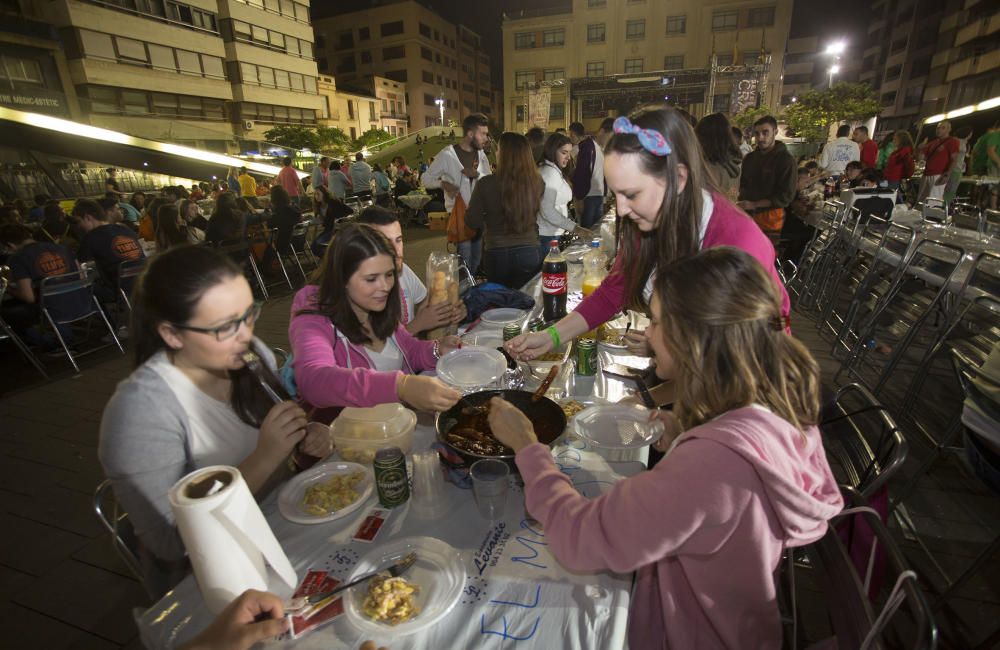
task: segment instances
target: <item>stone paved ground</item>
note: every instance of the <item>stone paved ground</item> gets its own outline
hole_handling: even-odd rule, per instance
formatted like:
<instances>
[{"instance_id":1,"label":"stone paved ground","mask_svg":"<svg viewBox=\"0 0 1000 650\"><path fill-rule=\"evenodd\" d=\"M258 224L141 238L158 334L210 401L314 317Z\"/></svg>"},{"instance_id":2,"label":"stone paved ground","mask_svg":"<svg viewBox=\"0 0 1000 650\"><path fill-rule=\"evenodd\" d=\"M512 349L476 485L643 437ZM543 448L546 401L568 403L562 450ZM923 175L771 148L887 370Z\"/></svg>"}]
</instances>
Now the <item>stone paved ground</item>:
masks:
<instances>
[{"instance_id":1,"label":"stone paved ground","mask_svg":"<svg viewBox=\"0 0 1000 650\"><path fill-rule=\"evenodd\" d=\"M18 357L10 344L0 342L0 527L0 617L5 627L3 648L82 649L139 648L131 609L147 605L143 592L113 552L92 511L92 492L102 478L96 455L97 432L102 409L117 383L130 372L128 360L110 349L84 359L80 376L72 376L66 363L45 359L55 370L52 381L44 382ZM987 493L954 459L940 464L907 505L937 560L953 573L966 566L987 541L1000 533L1000 510L996 496ZM1000 558L995 558L963 592L956 611L938 614L947 636L946 647L971 647L1000 621ZM268 301L256 331L269 344L287 348L287 321L292 296L287 294ZM444 247L441 235L424 230L407 230L407 261L421 276L428 252ZM836 366L827 353L830 346L800 319L795 331L820 359L827 385ZM914 542L900 539L909 559L929 581L939 580ZM912 455L917 458L926 451L915 444Z\"/></svg>"}]
</instances>

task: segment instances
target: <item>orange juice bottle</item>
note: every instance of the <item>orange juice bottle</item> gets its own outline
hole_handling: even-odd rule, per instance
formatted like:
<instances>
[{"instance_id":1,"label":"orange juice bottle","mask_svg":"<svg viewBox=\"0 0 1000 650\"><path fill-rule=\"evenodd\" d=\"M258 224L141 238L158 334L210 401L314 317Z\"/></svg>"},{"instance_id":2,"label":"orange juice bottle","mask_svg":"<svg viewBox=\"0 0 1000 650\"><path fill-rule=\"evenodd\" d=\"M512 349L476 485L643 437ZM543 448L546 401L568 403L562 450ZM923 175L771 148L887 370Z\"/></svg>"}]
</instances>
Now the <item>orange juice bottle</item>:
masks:
<instances>
[{"instance_id":1,"label":"orange juice bottle","mask_svg":"<svg viewBox=\"0 0 1000 650\"><path fill-rule=\"evenodd\" d=\"M607 259L600 249L600 238L594 238L591 242L589 251L583 257L584 272L582 284L582 291L584 298L593 293L600 286L607 274L606 269L606 263ZM583 336L583 338L589 338L597 340L598 336L597 330L592 330Z\"/></svg>"}]
</instances>

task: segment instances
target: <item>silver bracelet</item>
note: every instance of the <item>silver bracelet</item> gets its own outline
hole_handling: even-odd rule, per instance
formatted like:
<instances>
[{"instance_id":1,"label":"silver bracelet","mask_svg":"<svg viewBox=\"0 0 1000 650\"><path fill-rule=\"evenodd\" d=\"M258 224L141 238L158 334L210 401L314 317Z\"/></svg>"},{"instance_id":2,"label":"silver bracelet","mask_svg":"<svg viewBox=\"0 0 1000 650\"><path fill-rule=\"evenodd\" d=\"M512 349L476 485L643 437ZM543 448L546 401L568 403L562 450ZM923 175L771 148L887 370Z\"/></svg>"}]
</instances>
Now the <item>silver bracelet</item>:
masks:
<instances>
[{"instance_id":1,"label":"silver bracelet","mask_svg":"<svg viewBox=\"0 0 1000 650\"><path fill-rule=\"evenodd\" d=\"M440 359L440 340L434 340L432 349L433 355L435 359Z\"/></svg>"}]
</instances>

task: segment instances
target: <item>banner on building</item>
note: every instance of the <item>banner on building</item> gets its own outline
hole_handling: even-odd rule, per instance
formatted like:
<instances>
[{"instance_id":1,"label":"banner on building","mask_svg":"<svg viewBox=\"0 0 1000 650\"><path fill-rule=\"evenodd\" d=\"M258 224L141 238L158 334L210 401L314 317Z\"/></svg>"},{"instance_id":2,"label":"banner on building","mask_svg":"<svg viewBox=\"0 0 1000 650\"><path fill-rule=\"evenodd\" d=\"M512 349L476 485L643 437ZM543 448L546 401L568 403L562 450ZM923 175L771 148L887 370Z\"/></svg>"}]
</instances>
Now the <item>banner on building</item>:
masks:
<instances>
[{"instance_id":1,"label":"banner on building","mask_svg":"<svg viewBox=\"0 0 1000 650\"><path fill-rule=\"evenodd\" d=\"M540 127L547 130L549 120L551 101L551 87L540 87L529 90L528 97L528 120L530 125Z\"/></svg>"},{"instance_id":2,"label":"banner on building","mask_svg":"<svg viewBox=\"0 0 1000 650\"><path fill-rule=\"evenodd\" d=\"M739 79L734 79L730 104L730 113L734 115L742 113L747 108L756 108L758 99L758 79L755 75L754 77Z\"/></svg>"}]
</instances>

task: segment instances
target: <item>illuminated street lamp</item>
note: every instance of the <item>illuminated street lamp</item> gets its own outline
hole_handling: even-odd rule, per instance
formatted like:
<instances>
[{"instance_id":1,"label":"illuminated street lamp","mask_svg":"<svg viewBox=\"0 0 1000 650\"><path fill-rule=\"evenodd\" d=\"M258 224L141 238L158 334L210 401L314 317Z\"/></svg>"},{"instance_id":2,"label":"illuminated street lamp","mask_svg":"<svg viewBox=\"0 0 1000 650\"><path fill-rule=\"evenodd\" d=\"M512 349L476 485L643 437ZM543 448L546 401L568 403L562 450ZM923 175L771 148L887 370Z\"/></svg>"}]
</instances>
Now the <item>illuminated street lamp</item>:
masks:
<instances>
[{"instance_id":1,"label":"illuminated street lamp","mask_svg":"<svg viewBox=\"0 0 1000 650\"><path fill-rule=\"evenodd\" d=\"M838 57L843 54L846 48L846 43L843 41L838 41L828 45L825 51L826 54L831 55Z\"/></svg>"},{"instance_id":2,"label":"illuminated street lamp","mask_svg":"<svg viewBox=\"0 0 1000 650\"><path fill-rule=\"evenodd\" d=\"M439 109L441 126L444 127L444 106L445 102L443 98L439 98L435 100L435 102Z\"/></svg>"},{"instance_id":3,"label":"illuminated street lamp","mask_svg":"<svg viewBox=\"0 0 1000 650\"><path fill-rule=\"evenodd\" d=\"M837 64L833 64L829 69L829 85L832 89L833 83L834 75L840 72L840 66Z\"/></svg>"}]
</instances>

